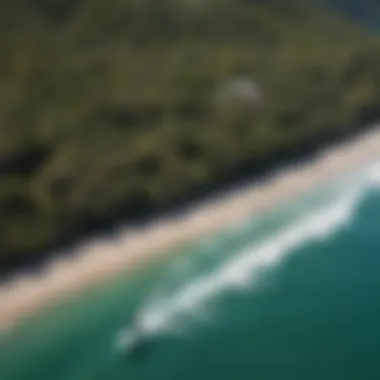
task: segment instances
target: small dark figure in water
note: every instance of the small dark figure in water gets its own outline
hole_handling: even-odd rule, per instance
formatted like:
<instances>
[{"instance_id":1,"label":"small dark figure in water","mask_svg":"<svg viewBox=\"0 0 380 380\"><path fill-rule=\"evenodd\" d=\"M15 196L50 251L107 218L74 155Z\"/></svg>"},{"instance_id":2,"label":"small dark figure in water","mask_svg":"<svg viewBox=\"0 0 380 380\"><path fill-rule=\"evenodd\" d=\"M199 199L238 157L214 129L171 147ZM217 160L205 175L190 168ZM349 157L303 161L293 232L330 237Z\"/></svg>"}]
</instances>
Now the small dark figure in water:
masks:
<instances>
[{"instance_id":1,"label":"small dark figure in water","mask_svg":"<svg viewBox=\"0 0 380 380\"><path fill-rule=\"evenodd\" d=\"M151 349L152 343L152 336L149 336L146 332L142 330L138 319L134 318L129 329L125 333L121 333L119 348L121 351L123 356L128 360L133 361L145 359Z\"/></svg>"},{"instance_id":2,"label":"small dark figure in water","mask_svg":"<svg viewBox=\"0 0 380 380\"><path fill-rule=\"evenodd\" d=\"M142 339L135 343L131 346L125 351L125 356L126 360L135 362L136 361L140 361L146 359L150 350L150 344L151 343L146 340L147 339L139 338Z\"/></svg>"}]
</instances>

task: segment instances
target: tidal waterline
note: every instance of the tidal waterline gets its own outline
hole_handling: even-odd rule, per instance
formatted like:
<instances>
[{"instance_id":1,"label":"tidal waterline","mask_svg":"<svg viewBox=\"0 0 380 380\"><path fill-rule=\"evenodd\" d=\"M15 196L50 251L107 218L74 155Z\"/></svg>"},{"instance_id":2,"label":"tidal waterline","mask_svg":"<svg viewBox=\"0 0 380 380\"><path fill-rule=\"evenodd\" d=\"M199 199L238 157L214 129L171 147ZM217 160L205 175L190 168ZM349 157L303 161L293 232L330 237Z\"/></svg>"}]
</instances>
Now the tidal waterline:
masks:
<instances>
[{"instance_id":1,"label":"tidal waterline","mask_svg":"<svg viewBox=\"0 0 380 380\"><path fill-rule=\"evenodd\" d=\"M335 181L285 206L253 218L220 234L193 244L144 268L81 293L74 299L62 303L23 325L1 341L0 380L39 379L76 380L99 379L238 379L252 378L265 379L380 379L380 326L380 191L378 187L380 172L375 165L342 181ZM129 363L114 347L114 339L136 311L146 321L147 333L159 334L160 338L143 362Z\"/></svg>"}]
</instances>

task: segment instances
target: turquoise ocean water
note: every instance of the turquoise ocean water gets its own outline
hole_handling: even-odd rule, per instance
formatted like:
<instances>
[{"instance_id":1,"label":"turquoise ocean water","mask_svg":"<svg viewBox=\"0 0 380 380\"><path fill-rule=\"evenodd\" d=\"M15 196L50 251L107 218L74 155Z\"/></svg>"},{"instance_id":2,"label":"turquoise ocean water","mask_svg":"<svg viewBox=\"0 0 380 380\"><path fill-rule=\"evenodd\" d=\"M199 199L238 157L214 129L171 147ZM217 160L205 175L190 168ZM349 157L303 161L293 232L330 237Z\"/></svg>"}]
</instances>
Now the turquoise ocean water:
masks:
<instances>
[{"instance_id":1,"label":"turquoise ocean water","mask_svg":"<svg viewBox=\"0 0 380 380\"><path fill-rule=\"evenodd\" d=\"M75 299L60 304L21 326L13 334L0 338L0 380L71 380L168 379L191 380L213 379L308 380L380 380L380 164L371 164L342 178L338 178L285 205L278 205L264 214L255 216L219 234L197 242L131 275L124 275L77 295ZM136 312L145 334L152 342L144 358L130 363L118 350L116 344L122 337L132 313Z\"/></svg>"}]
</instances>

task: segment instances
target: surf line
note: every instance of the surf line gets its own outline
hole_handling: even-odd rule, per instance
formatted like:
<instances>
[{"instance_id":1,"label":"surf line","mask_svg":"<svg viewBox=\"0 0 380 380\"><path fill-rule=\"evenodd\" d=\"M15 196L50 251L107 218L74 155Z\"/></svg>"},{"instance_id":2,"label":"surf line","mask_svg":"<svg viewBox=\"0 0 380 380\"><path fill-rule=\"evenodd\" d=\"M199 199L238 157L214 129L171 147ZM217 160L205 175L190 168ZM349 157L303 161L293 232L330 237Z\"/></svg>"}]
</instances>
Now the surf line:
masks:
<instances>
[{"instance_id":1,"label":"surf line","mask_svg":"<svg viewBox=\"0 0 380 380\"><path fill-rule=\"evenodd\" d=\"M311 209L292 223L281 228L261 241L255 243L235 254L210 273L199 277L169 293L149 300L138 310L137 317L140 331L144 331L145 334L155 334L175 330L176 322L184 315L197 313L207 301L230 289L236 288L240 289L253 286L263 273L279 265L291 254L303 246L314 241L325 240L349 223L359 202L369 188L380 186L380 161L364 169L355 182L351 182L348 189L344 189L337 195L327 202L325 206Z\"/></svg>"}]
</instances>

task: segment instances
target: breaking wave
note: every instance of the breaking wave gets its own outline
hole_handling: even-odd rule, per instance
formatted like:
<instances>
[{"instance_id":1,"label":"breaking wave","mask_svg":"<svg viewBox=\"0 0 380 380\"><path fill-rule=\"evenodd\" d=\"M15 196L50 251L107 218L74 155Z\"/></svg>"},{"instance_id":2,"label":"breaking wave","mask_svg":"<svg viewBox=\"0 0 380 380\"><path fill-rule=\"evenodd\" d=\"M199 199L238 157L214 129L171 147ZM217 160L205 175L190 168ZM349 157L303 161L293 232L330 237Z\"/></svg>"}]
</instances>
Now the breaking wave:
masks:
<instances>
[{"instance_id":1,"label":"breaking wave","mask_svg":"<svg viewBox=\"0 0 380 380\"><path fill-rule=\"evenodd\" d=\"M322 241L327 239L350 222L359 202L368 190L380 186L380 162L368 168L352 181L348 187L346 183L339 193L321 207L314 207L293 222L284 226L269 236L253 243L248 247L238 252L205 275L200 276L181 286L176 290L147 301L140 310L138 317L139 328L147 334L153 334L170 331L184 315L200 314L203 306L213 298L218 296L231 289L252 287L259 282L262 274L278 266L293 252L314 241Z\"/></svg>"}]
</instances>

